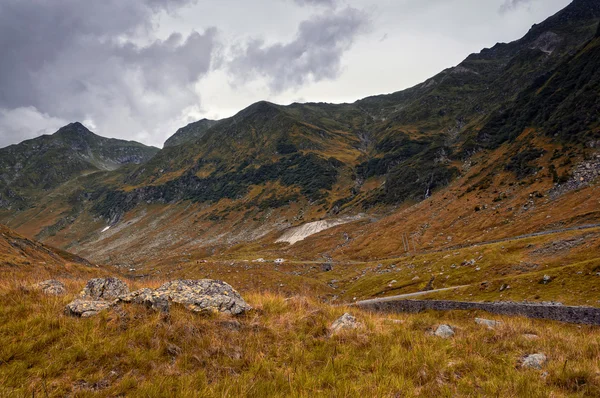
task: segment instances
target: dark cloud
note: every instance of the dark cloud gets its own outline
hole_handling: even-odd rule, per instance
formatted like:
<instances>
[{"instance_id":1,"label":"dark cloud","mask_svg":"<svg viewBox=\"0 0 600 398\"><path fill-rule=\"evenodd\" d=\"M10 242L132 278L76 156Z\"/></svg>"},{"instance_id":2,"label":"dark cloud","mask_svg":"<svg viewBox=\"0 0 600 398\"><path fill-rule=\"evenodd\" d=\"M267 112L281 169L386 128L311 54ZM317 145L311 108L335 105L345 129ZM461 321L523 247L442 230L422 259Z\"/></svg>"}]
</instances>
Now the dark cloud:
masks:
<instances>
[{"instance_id":1,"label":"dark cloud","mask_svg":"<svg viewBox=\"0 0 600 398\"><path fill-rule=\"evenodd\" d=\"M503 4L501 6L499 11L502 13L505 13L512 10L516 9L521 6L529 4L535 0L505 0Z\"/></svg>"},{"instance_id":2,"label":"dark cloud","mask_svg":"<svg viewBox=\"0 0 600 398\"><path fill-rule=\"evenodd\" d=\"M336 12L332 11L301 23L299 27L294 40L288 43L267 44L261 39L252 40L245 46L234 51L235 55L228 68L236 81L246 82L259 76L266 79L270 88L274 92L280 92L286 89L297 87L309 82L314 82L338 77L341 71L341 60L344 53L349 50L357 36L369 27L369 18L367 14L354 8L348 8Z\"/></svg>"},{"instance_id":3,"label":"dark cloud","mask_svg":"<svg viewBox=\"0 0 600 398\"><path fill-rule=\"evenodd\" d=\"M3 53L0 62L0 116L9 119L16 114L35 111L39 113L38 119L46 117L73 120L90 119L104 131L117 135L132 131L149 132L160 122L179 114L185 107L198 102L198 98L193 89L193 84L209 71L216 43L216 29L207 29L204 33L193 32L186 36L176 32L164 40L148 41L155 29L155 20L162 12L173 13L183 6L193 4L196 0L113 0L91 1L69 0L1 0L0 5L0 45ZM12 133L4 122L0 124L5 129L0 132L0 147ZM117 115L120 121L119 125L114 121Z\"/></svg>"}]
</instances>

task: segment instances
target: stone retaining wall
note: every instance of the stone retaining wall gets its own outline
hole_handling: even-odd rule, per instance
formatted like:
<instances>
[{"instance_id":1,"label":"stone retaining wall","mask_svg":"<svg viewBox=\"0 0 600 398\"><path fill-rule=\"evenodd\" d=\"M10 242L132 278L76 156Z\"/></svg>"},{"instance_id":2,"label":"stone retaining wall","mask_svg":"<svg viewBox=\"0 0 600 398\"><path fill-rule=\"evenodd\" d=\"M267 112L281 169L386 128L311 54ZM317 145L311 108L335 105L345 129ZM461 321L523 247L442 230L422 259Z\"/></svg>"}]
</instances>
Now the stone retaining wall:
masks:
<instances>
[{"instance_id":1,"label":"stone retaining wall","mask_svg":"<svg viewBox=\"0 0 600 398\"><path fill-rule=\"evenodd\" d=\"M436 300L384 300L372 300L356 303L357 306L369 310L381 312L401 312L416 313L427 310L437 310L441 311L452 310L481 310L496 314L523 316L533 318L553 320L570 323L596 325L600 325L600 308L588 307L579 307L555 305L512 303L504 303L500 302L494 303L448 301Z\"/></svg>"}]
</instances>

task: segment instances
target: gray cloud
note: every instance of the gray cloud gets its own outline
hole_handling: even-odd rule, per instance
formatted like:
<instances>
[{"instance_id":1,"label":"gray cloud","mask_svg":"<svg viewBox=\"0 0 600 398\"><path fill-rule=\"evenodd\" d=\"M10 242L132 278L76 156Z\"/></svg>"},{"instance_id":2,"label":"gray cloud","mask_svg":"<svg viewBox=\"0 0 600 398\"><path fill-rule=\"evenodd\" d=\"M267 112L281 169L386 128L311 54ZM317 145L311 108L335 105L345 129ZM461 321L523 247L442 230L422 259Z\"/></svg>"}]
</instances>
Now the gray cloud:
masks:
<instances>
[{"instance_id":1,"label":"gray cloud","mask_svg":"<svg viewBox=\"0 0 600 398\"><path fill-rule=\"evenodd\" d=\"M324 6L331 7L335 6L338 2L338 0L292 0L297 4L303 6Z\"/></svg>"},{"instance_id":2,"label":"gray cloud","mask_svg":"<svg viewBox=\"0 0 600 398\"><path fill-rule=\"evenodd\" d=\"M32 110L55 120L90 120L103 132L115 135L131 135L131 131L140 132L135 138L142 138L151 134L156 126L179 115L184 108L198 103L199 99L192 85L209 71L217 42L215 28L210 28L202 33L193 31L186 38L180 33L174 33L164 40L147 41L155 30L155 19L163 12L172 13L184 6L195 3L195 0L108 0L89 2L74 0L3 0L0 4L0 47L3 51L0 64L0 116L19 114L12 111L23 109ZM0 122L0 147L15 134L8 124Z\"/></svg>"},{"instance_id":3,"label":"gray cloud","mask_svg":"<svg viewBox=\"0 0 600 398\"><path fill-rule=\"evenodd\" d=\"M264 77L267 81L270 89L274 92L280 92L290 88L298 87L306 83L337 78L341 72L341 60L344 53L349 50L357 36L369 28L370 22L368 15L361 11L350 7L336 12L332 11L305 21L300 24L294 40L288 43L267 44L261 39L252 40L243 47L235 49L233 58L229 66L229 70L234 77L234 81L243 82L259 77Z\"/></svg>"},{"instance_id":4,"label":"gray cloud","mask_svg":"<svg viewBox=\"0 0 600 398\"><path fill-rule=\"evenodd\" d=\"M529 4L535 0L505 0L503 4L501 5L499 10L501 13L505 13L518 8L518 7L523 6Z\"/></svg>"}]
</instances>

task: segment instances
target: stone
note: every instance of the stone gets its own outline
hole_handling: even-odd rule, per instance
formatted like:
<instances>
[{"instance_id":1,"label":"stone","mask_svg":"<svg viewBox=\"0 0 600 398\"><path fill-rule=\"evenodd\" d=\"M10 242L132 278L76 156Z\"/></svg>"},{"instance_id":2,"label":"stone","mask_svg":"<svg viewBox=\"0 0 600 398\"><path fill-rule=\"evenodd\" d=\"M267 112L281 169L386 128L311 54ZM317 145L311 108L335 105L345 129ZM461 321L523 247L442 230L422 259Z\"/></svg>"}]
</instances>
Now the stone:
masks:
<instances>
[{"instance_id":1,"label":"stone","mask_svg":"<svg viewBox=\"0 0 600 398\"><path fill-rule=\"evenodd\" d=\"M359 328L361 325L354 316L348 313L345 313L333 323L330 327L330 333L333 335L337 334L345 330L351 330Z\"/></svg>"},{"instance_id":2,"label":"stone","mask_svg":"<svg viewBox=\"0 0 600 398\"><path fill-rule=\"evenodd\" d=\"M46 280L33 285L33 288L41 290L44 294L51 295L62 295L66 293L66 289L64 284L57 280Z\"/></svg>"},{"instance_id":3,"label":"stone","mask_svg":"<svg viewBox=\"0 0 600 398\"><path fill-rule=\"evenodd\" d=\"M179 280L168 282L163 285L154 291L153 295L164 298L168 300L182 305L194 312L211 313L219 312L234 315L239 315L251 309L238 292L225 282L216 280L206 279L200 280Z\"/></svg>"},{"instance_id":4,"label":"stone","mask_svg":"<svg viewBox=\"0 0 600 398\"><path fill-rule=\"evenodd\" d=\"M152 290L148 288L141 289L118 298L118 301L128 303L132 303L145 305L148 308L163 312L168 313L170 309L170 307L168 299L157 294Z\"/></svg>"},{"instance_id":5,"label":"stone","mask_svg":"<svg viewBox=\"0 0 600 398\"><path fill-rule=\"evenodd\" d=\"M490 329L494 329L496 327L501 325L503 323L502 322L480 318L475 318L475 322L480 325L486 326Z\"/></svg>"},{"instance_id":6,"label":"stone","mask_svg":"<svg viewBox=\"0 0 600 398\"><path fill-rule=\"evenodd\" d=\"M455 334L454 330L451 326L443 324L445 325L443 325L438 326L438 327L434 333L434 335L443 338L450 338L454 336Z\"/></svg>"},{"instance_id":7,"label":"stone","mask_svg":"<svg viewBox=\"0 0 600 398\"><path fill-rule=\"evenodd\" d=\"M540 280L540 284L548 284L554 279L549 275L544 275L541 281Z\"/></svg>"},{"instance_id":8,"label":"stone","mask_svg":"<svg viewBox=\"0 0 600 398\"><path fill-rule=\"evenodd\" d=\"M531 333L529 334L523 334L523 337L528 340L535 340L539 339L539 336L535 334L531 334Z\"/></svg>"},{"instance_id":9,"label":"stone","mask_svg":"<svg viewBox=\"0 0 600 398\"><path fill-rule=\"evenodd\" d=\"M65 309L66 315L80 317L84 318L89 317L96 315L102 311L106 310L110 308L115 305L115 301L95 301L77 299L67 305Z\"/></svg>"},{"instance_id":10,"label":"stone","mask_svg":"<svg viewBox=\"0 0 600 398\"><path fill-rule=\"evenodd\" d=\"M129 289L126 284L117 278L110 277L108 278L97 278L89 280L80 295L81 300L97 301L95 300L115 300L121 296L129 294Z\"/></svg>"},{"instance_id":11,"label":"stone","mask_svg":"<svg viewBox=\"0 0 600 398\"><path fill-rule=\"evenodd\" d=\"M533 354L523 357L521 361L521 365L523 368L527 368L541 370L547 361L546 355L542 353L536 353L538 354Z\"/></svg>"}]
</instances>

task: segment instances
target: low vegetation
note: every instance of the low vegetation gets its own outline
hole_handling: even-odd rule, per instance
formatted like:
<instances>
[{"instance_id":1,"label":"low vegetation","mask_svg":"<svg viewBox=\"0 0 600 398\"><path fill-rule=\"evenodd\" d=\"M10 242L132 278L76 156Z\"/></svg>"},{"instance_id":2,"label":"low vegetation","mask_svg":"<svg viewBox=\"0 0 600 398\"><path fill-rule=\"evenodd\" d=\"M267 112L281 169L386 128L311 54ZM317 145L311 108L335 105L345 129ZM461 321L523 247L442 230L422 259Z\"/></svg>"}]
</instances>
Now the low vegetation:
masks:
<instances>
[{"instance_id":1,"label":"low vegetation","mask_svg":"<svg viewBox=\"0 0 600 398\"><path fill-rule=\"evenodd\" d=\"M198 316L175 306L166 315L136 306L122 306L88 319L71 318L63 315L63 308L83 286L85 280L66 280L68 294L63 297L46 296L29 288L30 280L2 280L0 287L0 396L145 397L149 396L218 397L226 396L247 397L369 396L386 397L449 397L464 396L591 397L600 395L600 331L595 328L516 318L494 317L503 323L492 330L473 322L478 313L428 313L416 315L375 315L351 308L329 306L301 296L284 297L267 293L245 295L254 310L240 318ZM351 312L364 327L330 336L328 327L345 312ZM541 370L522 368L519 364L523 356L543 352L549 359ZM450 324L457 334L448 340L430 334L439 324Z\"/></svg>"}]
</instances>

